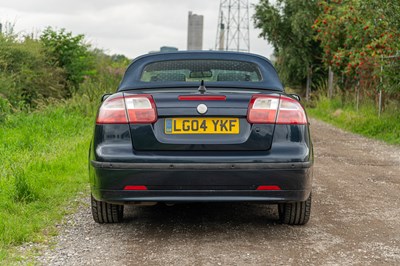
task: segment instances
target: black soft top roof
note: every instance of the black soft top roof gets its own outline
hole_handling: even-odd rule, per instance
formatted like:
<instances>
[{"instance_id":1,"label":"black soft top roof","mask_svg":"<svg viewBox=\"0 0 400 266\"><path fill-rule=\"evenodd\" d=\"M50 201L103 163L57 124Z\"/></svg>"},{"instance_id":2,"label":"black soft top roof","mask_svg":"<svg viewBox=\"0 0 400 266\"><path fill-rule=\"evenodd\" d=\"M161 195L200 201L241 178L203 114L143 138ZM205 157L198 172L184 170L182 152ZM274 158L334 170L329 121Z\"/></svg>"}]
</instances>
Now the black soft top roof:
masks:
<instances>
[{"instance_id":1,"label":"black soft top roof","mask_svg":"<svg viewBox=\"0 0 400 266\"><path fill-rule=\"evenodd\" d=\"M160 82L144 82L140 80L143 70L147 65L155 62L177 60L231 60L248 62L256 64L259 68L263 79L258 82L235 81L217 82L207 82L207 87L247 88L264 89L280 91L283 91L283 86L279 79L275 69L269 60L259 55L249 53L218 51L181 51L179 52L155 53L143 55L134 59L128 67L118 88L118 91L152 88L163 88L198 87L199 83L197 82L182 82L178 81Z\"/></svg>"}]
</instances>

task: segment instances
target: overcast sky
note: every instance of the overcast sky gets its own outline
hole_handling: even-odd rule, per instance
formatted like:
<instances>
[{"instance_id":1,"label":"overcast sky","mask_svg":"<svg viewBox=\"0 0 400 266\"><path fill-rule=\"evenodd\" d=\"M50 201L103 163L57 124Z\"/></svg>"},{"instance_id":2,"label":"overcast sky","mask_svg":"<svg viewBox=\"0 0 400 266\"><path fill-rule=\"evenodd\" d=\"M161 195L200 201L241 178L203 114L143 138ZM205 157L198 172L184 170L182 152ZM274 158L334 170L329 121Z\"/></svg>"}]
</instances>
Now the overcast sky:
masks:
<instances>
[{"instance_id":1,"label":"overcast sky","mask_svg":"<svg viewBox=\"0 0 400 266\"><path fill-rule=\"evenodd\" d=\"M91 0L0 0L0 23L10 22L15 24L15 32L30 33L38 33L48 25L58 29L65 28L75 34L84 34L93 46L103 49L109 54L120 53L132 58L150 51L156 51L162 46L173 46L185 51L187 44L187 37L188 11L204 16L204 30L203 49L214 49L218 20L219 0ZM254 29L252 17L250 17L250 40L251 52L260 54L269 57L273 51L268 42L258 37L259 29ZM255 4L259 0L249 0L249 4ZM250 16L254 13L254 8L250 7Z\"/></svg>"}]
</instances>

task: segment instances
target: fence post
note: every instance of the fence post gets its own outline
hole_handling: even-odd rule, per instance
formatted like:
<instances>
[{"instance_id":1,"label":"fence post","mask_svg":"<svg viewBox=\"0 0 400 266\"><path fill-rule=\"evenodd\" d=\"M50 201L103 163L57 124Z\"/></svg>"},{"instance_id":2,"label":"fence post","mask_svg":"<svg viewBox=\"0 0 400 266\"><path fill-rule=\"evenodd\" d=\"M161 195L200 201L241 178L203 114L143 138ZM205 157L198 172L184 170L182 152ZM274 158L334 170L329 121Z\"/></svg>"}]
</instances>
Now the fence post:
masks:
<instances>
[{"instance_id":1,"label":"fence post","mask_svg":"<svg viewBox=\"0 0 400 266\"><path fill-rule=\"evenodd\" d=\"M308 102L310 98L311 86L311 71L312 71L311 67L307 67L307 75L306 92L306 101Z\"/></svg>"},{"instance_id":2,"label":"fence post","mask_svg":"<svg viewBox=\"0 0 400 266\"><path fill-rule=\"evenodd\" d=\"M359 109L359 103L360 93L360 89L359 85L360 87L360 82L358 81L356 88L356 110L358 113Z\"/></svg>"},{"instance_id":3,"label":"fence post","mask_svg":"<svg viewBox=\"0 0 400 266\"><path fill-rule=\"evenodd\" d=\"M382 95L383 79L383 54L381 57L381 67L380 72L381 70L380 80L380 84L379 88L380 86L379 93L379 102L378 113L378 117L382 116L381 115L382 109Z\"/></svg>"},{"instance_id":4,"label":"fence post","mask_svg":"<svg viewBox=\"0 0 400 266\"><path fill-rule=\"evenodd\" d=\"M328 81L328 97L331 98L332 98L333 94L333 82L334 74L332 70L331 66L329 66Z\"/></svg>"}]
</instances>

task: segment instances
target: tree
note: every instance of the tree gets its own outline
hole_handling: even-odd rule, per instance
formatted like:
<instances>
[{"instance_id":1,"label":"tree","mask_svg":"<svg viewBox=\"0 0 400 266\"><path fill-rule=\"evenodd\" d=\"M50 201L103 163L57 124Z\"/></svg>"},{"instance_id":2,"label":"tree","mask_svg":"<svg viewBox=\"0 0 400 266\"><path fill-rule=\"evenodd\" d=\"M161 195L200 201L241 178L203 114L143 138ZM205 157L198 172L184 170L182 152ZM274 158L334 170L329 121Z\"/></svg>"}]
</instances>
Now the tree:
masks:
<instances>
[{"instance_id":1,"label":"tree","mask_svg":"<svg viewBox=\"0 0 400 266\"><path fill-rule=\"evenodd\" d=\"M72 32L66 32L65 28L58 31L54 30L50 27L47 27L43 32L40 38L41 41L47 50L50 56L50 60L57 66L59 66L65 69L70 88L70 94L79 89L79 85L83 82L85 76L91 74L94 66L93 54L89 51L90 45L84 42L84 35L79 35L73 36Z\"/></svg>"},{"instance_id":2,"label":"tree","mask_svg":"<svg viewBox=\"0 0 400 266\"><path fill-rule=\"evenodd\" d=\"M315 18L318 17L320 10L315 0L277 0L275 5L268 0L261 0L256 6L256 12L254 16L255 26L261 30L260 36L267 39L274 47L277 60L276 65L279 73L284 82L292 86L298 86L305 87L307 75L310 70L316 74L321 70L322 52L319 41L315 39L316 32L311 28L314 23Z\"/></svg>"},{"instance_id":3,"label":"tree","mask_svg":"<svg viewBox=\"0 0 400 266\"><path fill-rule=\"evenodd\" d=\"M336 0L334 1L320 1L319 5L321 11L319 16L315 21L313 27L317 35L316 39L321 42L321 45L324 51L324 63L333 67L336 73L342 75L346 78L345 87L349 88L356 82L361 81L370 90L375 89L381 74L381 65L386 64L382 60L394 56L399 49L400 3L384 0Z\"/></svg>"}]
</instances>

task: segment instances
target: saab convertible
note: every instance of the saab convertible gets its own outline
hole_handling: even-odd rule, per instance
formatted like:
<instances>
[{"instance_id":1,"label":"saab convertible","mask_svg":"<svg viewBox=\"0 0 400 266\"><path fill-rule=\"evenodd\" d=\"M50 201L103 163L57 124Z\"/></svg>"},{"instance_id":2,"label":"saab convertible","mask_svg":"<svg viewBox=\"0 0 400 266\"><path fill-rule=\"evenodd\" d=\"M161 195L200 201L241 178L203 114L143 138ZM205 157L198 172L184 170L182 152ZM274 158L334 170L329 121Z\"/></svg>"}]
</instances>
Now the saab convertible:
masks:
<instances>
[{"instance_id":1,"label":"saab convertible","mask_svg":"<svg viewBox=\"0 0 400 266\"><path fill-rule=\"evenodd\" d=\"M92 198L92 211L94 220L99 223L114 223L123 221L124 204L178 203L197 202L250 202L277 204L280 219L283 224L302 225L309 221L311 206L313 152L307 116L298 96L285 93L283 86L271 62L262 56L247 53L206 51L159 53L144 55L135 59L129 66L116 92L112 94L104 95L98 113L89 155L89 170Z\"/></svg>"}]
</instances>

